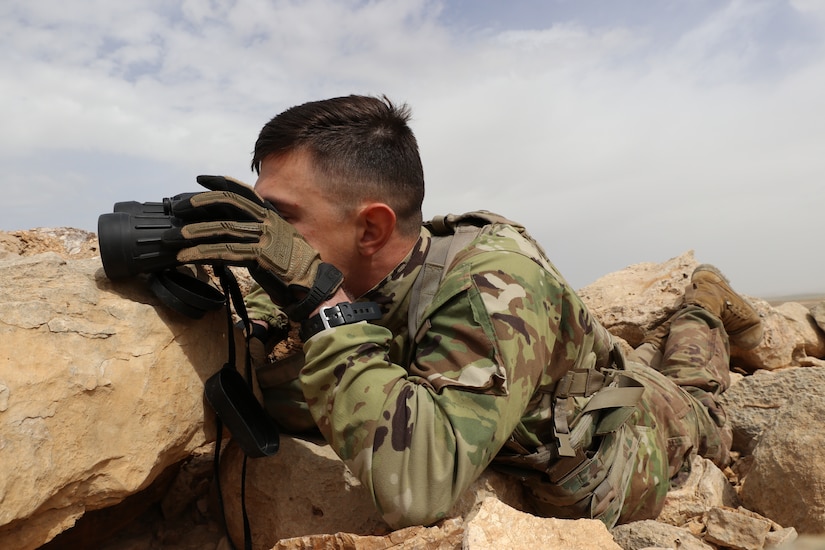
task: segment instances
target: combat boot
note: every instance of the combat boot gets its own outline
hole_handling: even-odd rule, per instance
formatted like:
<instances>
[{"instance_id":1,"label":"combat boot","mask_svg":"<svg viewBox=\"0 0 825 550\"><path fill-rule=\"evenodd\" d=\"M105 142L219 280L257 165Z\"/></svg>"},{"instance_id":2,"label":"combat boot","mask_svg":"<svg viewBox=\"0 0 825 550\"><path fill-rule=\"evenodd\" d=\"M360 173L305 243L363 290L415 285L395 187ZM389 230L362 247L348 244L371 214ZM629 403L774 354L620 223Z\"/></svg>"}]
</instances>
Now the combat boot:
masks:
<instances>
[{"instance_id":1,"label":"combat boot","mask_svg":"<svg viewBox=\"0 0 825 550\"><path fill-rule=\"evenodd\" d=\"M728 279L715 267L708 264L702 264L695 268L691 278L691 283L685 290L685 304L698 306L712 313L720 318L729 337L731 344L743 349L751 349L757 346L761 340L763 331L761 319L758 313L750 303L731 288Z\"/></svg>"}]
</instances>

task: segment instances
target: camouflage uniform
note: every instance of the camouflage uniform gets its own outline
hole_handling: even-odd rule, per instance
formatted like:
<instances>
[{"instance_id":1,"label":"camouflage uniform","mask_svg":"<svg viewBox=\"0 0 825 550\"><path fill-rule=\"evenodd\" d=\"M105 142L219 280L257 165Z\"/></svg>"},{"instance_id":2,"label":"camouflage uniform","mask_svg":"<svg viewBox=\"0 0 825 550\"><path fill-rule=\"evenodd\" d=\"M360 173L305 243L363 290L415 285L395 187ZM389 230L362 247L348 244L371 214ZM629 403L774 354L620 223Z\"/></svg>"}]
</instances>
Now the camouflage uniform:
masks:
<instances>
[{"instance_id":1,"label":"camouflage uniform","mask_svg":"<svg viewBox=\"0 0 825 550\"><path fill-rule=\"evenodd\" d=\"M422 328L411 338L407 319L412 286L428 252L432 237L426 228L409 254L382 282L358 300L379 302L384 314L379 322L346 325L319 332L304 344L305 363L298 378L310 412L325 439L374 496L376 506L390 526L429 524L443 517L466 488L491 464L520 479L539 514L560 517L597 517L608 525L657 516L671 480L692 451L723 464L727 459L730 436L723 428L726 419L714 398L728 386L728 343L720 320L696 307L683 308L672 320L671 334L661 352L644 346L634 357L623 358L608 332L596 321L537 244L517 226L500 223L489 225L455 257L426 312ZM247 299L252 317L278 322L271 303L259 290ZM560 380L573 387L567 373L580 373L596 393L559 390ZM574 456L559 456L558 436L566 427L577 443ZM597 396L609 396L626 389L635 399L597 405Z\"/></svg>"}]
</instances>

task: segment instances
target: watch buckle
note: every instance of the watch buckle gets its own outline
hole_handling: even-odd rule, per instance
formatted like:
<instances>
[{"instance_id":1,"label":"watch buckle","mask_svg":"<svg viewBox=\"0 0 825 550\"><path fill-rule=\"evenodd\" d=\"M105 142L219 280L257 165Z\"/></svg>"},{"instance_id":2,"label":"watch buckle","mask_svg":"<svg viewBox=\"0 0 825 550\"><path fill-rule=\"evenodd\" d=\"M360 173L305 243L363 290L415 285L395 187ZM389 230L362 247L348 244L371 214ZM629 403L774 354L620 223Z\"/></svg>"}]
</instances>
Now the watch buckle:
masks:
<instances>
[{"instance_id":1,"label":"watch buckle","mask_svg":"<svg viewBox=\"0 0 825 550\"><path fill-rule=\"evenodd\" d=\"M329 306L327 307L321 307L319 310L319 316L322 324L325 330L331 328L331 326L329 323L329 319L326 312L333 309L338 306Z\"/></svg>"}]
</instances>

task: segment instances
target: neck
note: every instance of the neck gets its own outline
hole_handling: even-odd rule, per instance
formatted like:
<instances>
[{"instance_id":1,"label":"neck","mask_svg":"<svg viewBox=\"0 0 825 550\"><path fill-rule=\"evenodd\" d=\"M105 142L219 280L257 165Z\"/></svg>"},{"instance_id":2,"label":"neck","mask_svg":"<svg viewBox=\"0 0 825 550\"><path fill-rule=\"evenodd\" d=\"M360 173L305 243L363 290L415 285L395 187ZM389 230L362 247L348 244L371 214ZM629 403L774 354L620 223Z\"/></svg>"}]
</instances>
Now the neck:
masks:
<instances>
[{"instance_id":1,"label":"neck","mask_svg":"<svg viewBox=\"0 0 825 550\"><path fill-rule=\"evenodd\" d=\"M348 274L344 282L344 286L348 294L358 298L373 288L391 273L396 267L409 253L418 240L418 235L411 237L405 237L394 235L380 251L367 258L363 258L355 272Z\"/></svg>"}]
</instances>

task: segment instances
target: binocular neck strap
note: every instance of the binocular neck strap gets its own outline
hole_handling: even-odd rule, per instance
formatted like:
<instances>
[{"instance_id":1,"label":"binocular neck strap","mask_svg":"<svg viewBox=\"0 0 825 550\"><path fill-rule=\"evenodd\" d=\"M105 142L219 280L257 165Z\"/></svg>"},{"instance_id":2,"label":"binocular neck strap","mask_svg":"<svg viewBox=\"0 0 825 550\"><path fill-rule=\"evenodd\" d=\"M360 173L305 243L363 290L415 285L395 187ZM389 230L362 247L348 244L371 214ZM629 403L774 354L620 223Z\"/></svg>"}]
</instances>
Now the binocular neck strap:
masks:
<instances>
[{"instance_id":1,"label":"binocular neck strap","mask_svg":"<svg viewBox=\"0 0 825 550\"><path fill-rule=\"evenodd\" d=\"M226 303L228 354L227 362L223 365L224 369L236 369L236 350L234 334L234 325L232 317L232 303L244 326L245 335L251 334L251 323L244 303L242 294L236 278L226 265L217 265L212 267L218 275L223 291L226 296ZM213 465L219 508L228 543L233 550L235 548L228 531L220 481L220 456L222 439L223 425L218 415L216 415L216 439ZM241 504L243 520L244 540L244 550L252 550L251 530L246 505L246 486L247 456L244 452L242 465L241 480ZM251 389L252 385L252 367L248 336L245 339L245 377Z\"/></svg>"}]
</instances>

